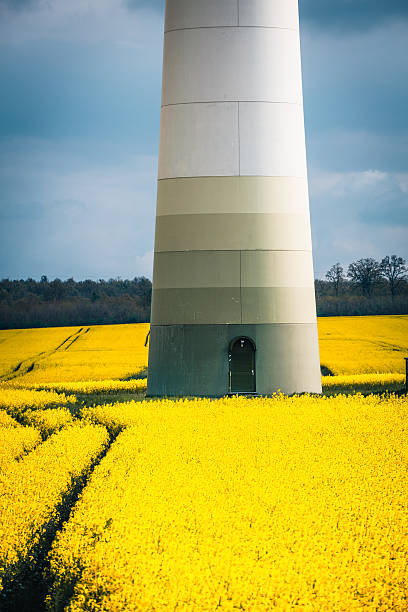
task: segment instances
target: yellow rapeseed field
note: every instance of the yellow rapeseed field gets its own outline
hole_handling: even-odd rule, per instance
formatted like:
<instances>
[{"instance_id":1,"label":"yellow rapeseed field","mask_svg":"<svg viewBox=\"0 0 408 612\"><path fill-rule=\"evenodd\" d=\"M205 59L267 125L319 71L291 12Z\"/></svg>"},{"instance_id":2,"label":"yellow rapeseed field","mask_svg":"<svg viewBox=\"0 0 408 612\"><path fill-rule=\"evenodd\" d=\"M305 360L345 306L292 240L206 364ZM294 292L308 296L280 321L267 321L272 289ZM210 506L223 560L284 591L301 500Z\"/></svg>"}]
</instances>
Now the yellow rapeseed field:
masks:
<instances>
[{"instance_id":1,"label":"yellow rapeseed field","mask_svg":"<svg viewBox=\"0 0 408 612\"><path fill-rule=\"evenodd\" d=\"M59 328L34 329L16 330L0 330L0 378L8 375L12 375L14 370L18 371L26 371L36 359L39 360L50 351L54 351L63 343L65 339L73 334L78 328L63 327Z\"/></svg>"},{"instance_id":2,"label":"yellow rapeseed field","mask_svg":"<svg viewBox=\"0 0 408 612\"><path fill-rule=\"evenodd\" d=\"M4 470L15 459L21 456L25 453L33 449L41 440L41 434L33 427L14 427L0 426L0 471Z\"/></svg>"},{"instance_id":3,"label":"yellow rapeseed field","mask_svg":"<svg viewBox=\"0 0 408 612\"><path fill-rule=\"evenodd\" d=\"M395 391L403 388L405 379L405 374L393 373L384 374L383 372L378 374L357 374L333 376L323 376L322 379L323 392L327 393L340 392L374 392Z\"/></svg>"},{"instance_id":4,"label":"yellow rapeseed field","mask_svg":"<svg viewBox=\"0 0 408 612\"><path fill-rule=\"evenodd\" d=\"M0 379L12 380L25 385L52 383L119 380L135 377L147 367L148 347L144 344L150 327L147 323L130 325L101 326L0 331ZM330 317L318 319L321 363L335 375L374 373L403 373L404 357L408 355L408 316L395 316L349 317ZM16 373L12 370L20 365Z\"/></svg>"},{"instance_id":5,"label":"yellow rapeseed field","mask_svg":"<svg viewBox=\"0 0 408 612\"><path fill-rule=\"evenodd\" d=\"M27 564L34 566L37 553L36 549L52 526L57 524L59 517L58 506L75 483L78 478L84 475L107 442L107 434L105 428L88 425L80 426L76 425L65 429L55 434L29 454L25 456L21 462L10 465L0 475L0 592L14 578L26 569Z\"/></svg>"},{"instance_id":6,"label":"yellow rapeseed field","mask_svg":"<svg viewBox=\"0 0 408 612\"><path fill-rule=\"evenodd\" d=\"M23 381L12 383L11 386L15 388L25 388L41 390L52 390L58 392L63 392L73 394L77 393L82 394L110 393L125 392L134 393L146 391L147 385L147 378L142 379L120 380L111 379L99 380L62 382L44 383L27 383Z\"/></svg>"},{"instance_id":7,"label":"yellow rapeseed field","mask_svg":"<svg viewBox=\"0 0 408 612\"><path fill-rule=\"evenodd\" d=\"M322 377L325 396L243 398L164 400L144 400L148 324L0 331L0 609L47 609L57 612L102 612L160 610L239 610L392 611L408 611L408 475L407 396L384 393L403 390L404 356L408 355L408 316L332 318L319 320L321 364L335 375Z\"/></svg>"},{"instance_id":8,"label":"yellow rapeseed field","mask_svg":"<svg viewBox=\"0 0 408 612\"><path fill-rule=\"evenodd\" d=\"M56 406L65 404L71 404L76 402L76 397L72 395L67 395L53 391L42 390L20 389L10 388L4 383L0 383L0 408L4 408L13 416L17 416L28 409L36 409L45 408L48 406Z\"/></svg>"},{"instance_id":9,"label":"yellow rapeseed field","mask_svg":"<svg viewBox=\"0 0 408 612\"><path fill-rule=\"evenodd\" d=\"M321 363L335 374L390 373L394 372L403 373L405 368L404 357L408 357L408 315L396 315L395 316L325 317L318 318L320 357Z\"/></svg>"},{"instance_id":10,"label":"yellow rapeseed field","mask_svg":"<svg viewBox=\"0 0 408 612\"><path fill-rule=\"evenodd\" d=\"M68 409L62 408L56 408L54 409L50 409L28 410L24 412L21 419L24 424L36 427L40 431L42 436L46 437L68 425L74 423L74 419Z\"/></svg>"},{"instance_id":11,"label":"yellow rapeseed field","mask_svg":"<svg viewBox=\"0 0 408 612\"><path fill-rule=\"evenodd\" d=\"M78 381L116 379L124 379L139 374L147 365L148 347L144 346L149 329L149 324L136 324L134 325L108 325L79 328L65 328L66 342L58 348L55 342L55 348L39 358L34 355L30 362L30 366L17 380L27 383ZM35 330L39 338L49 330ZM0 355L4 349L0 343Z\"/></svg>"},{"instance_id":12,"label":"yellow rapeseed field","mask_svg":"<svg viewBox=\"0 0 408 612\"><path fill-rule=\"evenodd\" d=\"M276 396L272 398L141 402L91 409L87 412L103 423L128 424L97 468L69 520L55 540L50 557L53 585L48 598L49 610L58 610L71 584L76 586L66 610L73 612L89 610L268 610L275 608L282 610L407 610L408 498L406 401L395 397L337 396L333 398Z\"/></svg>"},{"instance_id":13,"label":"yellow rapeseed field","mask_svg":"<svg viewBox=\"0 0 408 612\"><path fill-rule=\"evenodd\" d=\"M9 415L4 409L0 408L0 427L17 427L19 426L18 422Z\"/></svg>"}]
</instances>

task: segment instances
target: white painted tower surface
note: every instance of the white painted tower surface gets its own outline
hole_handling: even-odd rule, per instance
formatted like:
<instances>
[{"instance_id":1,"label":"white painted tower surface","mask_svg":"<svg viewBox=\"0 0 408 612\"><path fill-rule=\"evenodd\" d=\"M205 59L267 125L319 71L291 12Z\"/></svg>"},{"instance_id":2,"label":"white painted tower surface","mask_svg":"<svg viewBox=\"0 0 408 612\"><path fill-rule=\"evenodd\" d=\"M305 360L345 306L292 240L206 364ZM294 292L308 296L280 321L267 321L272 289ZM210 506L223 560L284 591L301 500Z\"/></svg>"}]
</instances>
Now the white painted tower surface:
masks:
<instances>
[{"instance_id":1,"label":"white painted tower surface","mask_svg":"<svg viewBox=\"0 0 408 612\"><path fill-rule=\"evenodd\" d=\"M167 0L166 11L158 192L148 386L149 396L222 396L228 393L321 392L305 145L298 10L298 0Z\"/></svg>"}]
</instances>

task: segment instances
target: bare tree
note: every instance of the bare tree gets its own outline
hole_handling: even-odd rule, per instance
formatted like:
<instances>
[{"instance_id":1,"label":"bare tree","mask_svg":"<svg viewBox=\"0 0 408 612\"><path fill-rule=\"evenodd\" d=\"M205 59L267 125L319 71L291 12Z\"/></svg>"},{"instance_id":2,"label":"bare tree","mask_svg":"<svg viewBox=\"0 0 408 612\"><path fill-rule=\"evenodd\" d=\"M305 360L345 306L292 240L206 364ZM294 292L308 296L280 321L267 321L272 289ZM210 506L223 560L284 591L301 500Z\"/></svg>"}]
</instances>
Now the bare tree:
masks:
<instances>
[{"instance_id":1,"label":"bare tree","mask_svg":"<svg viewBox=\"0 0 408 612\"><path fill-rule=\"evenodd\" d=\"M341 285L344 280L344 270L338 261L337 263L332 266L326 274L326 279L332 283L334 288L336 297L338 296Z\"/></svg>"},{"instance_id":2,"label":"bare tree","mask_svg":"<svg viewBox=\"0 0 408 612\"><path fill-rule=\"evenodd\" d=\"M388 280L390 292L393 299L398 290L398 288L402 281L406 280L408 278L407 271L408 273L408 268L404 259L395 255L383 257L380 266L382 276Z\"/></svg>"},{"instance_id":3,"label":"bare tree","mask_svg":"<svg viewBox=\"0 0 408 612\"><path fill-rule=\"evenodd\" d=\"M347 276L349 277L352 284L360 287L364 296L370 297L374 287L381 277L381 267L379 263L372 258L364 258L350 264L348 268Z\"/></svg>"}]
</instances>

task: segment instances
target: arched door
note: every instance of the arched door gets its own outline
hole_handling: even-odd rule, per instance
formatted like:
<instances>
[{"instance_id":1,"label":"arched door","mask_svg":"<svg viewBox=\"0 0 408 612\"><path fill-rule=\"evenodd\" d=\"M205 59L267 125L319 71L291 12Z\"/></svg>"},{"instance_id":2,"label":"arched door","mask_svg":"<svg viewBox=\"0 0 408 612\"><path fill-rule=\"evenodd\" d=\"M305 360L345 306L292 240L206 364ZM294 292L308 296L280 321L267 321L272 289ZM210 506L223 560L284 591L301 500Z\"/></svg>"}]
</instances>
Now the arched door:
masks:
<instances>
[{"instance_id":1,"label":"arched door","mask_svg":"<svg viewBox=\"0 0 408 612\"><path fill-rule=\"evenodd\" d=\"M249 338L241 337L232 341L229 348L229 389L230 393L254 393L256 389L255 356L255 345Z\"/></svg>"}]
</instances>

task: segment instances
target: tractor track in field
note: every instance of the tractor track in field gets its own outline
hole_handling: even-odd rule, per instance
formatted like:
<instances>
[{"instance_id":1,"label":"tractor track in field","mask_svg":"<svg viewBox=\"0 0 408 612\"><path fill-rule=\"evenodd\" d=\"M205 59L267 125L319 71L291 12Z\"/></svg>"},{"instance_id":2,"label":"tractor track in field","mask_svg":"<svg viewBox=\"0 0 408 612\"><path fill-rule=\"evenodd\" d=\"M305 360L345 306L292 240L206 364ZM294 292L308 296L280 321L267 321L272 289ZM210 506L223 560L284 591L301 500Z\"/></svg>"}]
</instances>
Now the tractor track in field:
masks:
<instances>
[{"instance_id":1,"label":"tractor track in field","mask_svg":"<svg viewBox=\"0 0 408 612\"><path fill-rule=\"evenodd\" d=\"M55 539L63 527L65 522L69 520L81 495L96 469L114 444L119 433L109 436L109 440L103 449L88 468L84 469L83 473L73 480L67 489L56 509L56 522L51 521L45 529L42 536L31 552L34 562L27 562L13 579L5 581L4 589L0 596L0 611L5 612L44 612L48 610L45 599L52 585L50 570L49 554ZM75 588L76 580L68 588L64 594L64 606L68 604Z\"/></svg>"},{"instance_id":2,"label":"tractor track in field","mask_svg":"<svg viewBox=\"0 0 408 612\"><path fill-rule=\"evenodd\" d=\"M55 348L48 351L38 353L20 362L14 367L12 371L0 376L0 382L8 382L24 375L32 371L38 364L42 360L51 356L60 351L66 351L81 337L90 331L90 327L81 327L75 332L71 334L61 343Z\"/></svg>"}]
</instances>

